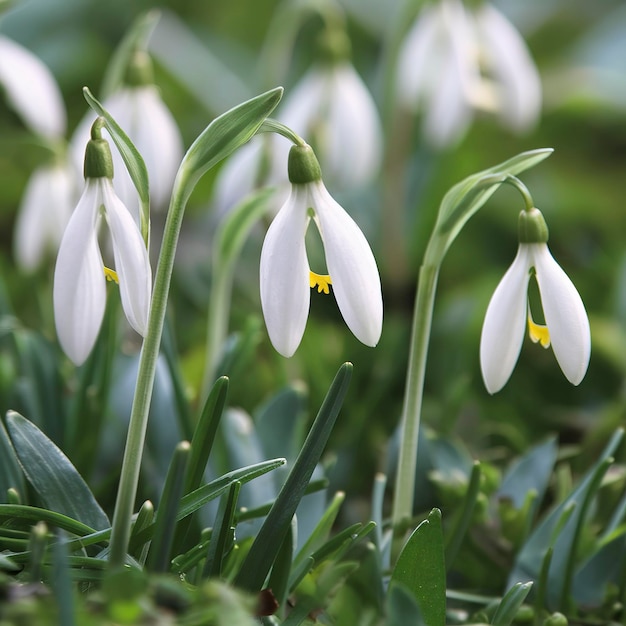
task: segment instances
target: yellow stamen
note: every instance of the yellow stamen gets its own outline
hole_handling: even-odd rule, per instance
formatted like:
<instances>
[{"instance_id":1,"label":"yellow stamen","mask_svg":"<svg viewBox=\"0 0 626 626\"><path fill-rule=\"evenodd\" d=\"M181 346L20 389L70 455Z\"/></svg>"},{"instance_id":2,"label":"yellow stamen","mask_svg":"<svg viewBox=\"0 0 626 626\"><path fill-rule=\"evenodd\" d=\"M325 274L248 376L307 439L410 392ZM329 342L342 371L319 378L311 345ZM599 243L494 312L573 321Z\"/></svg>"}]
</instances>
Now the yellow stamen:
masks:
<instances>
[{"instance_id":1,"label":"yellow stamen","mask_svg":"<svg viewBox=\"0 0 626 626\"><path fill-rule=\"evenodd\" d=\"M528 322L529 336L533 343L537 343L539 342L542 347L547 348L550 346L550 335L547 326L535 323L529 311L528 314Z\"/></svg>"},{"instance_id":2,"label":"yellow stamen","mask_svg":"<svg viewBox=\"0 0 626 626\"><path fill-rule=\"evenodd\" d=\"M119 284L119 279L117 273L113 270L105 266L104 267L104 273L107 280L108 281L112 281L116 283L117 284Z\"/></svg>"},{"instance_id":3,"label":"yellow stamen","mask_svg":"<svg viewBox=\"0 0 626 626\"><path fill-rule=\"evenodd\" d=\"M313 288L317 287L318 293L322 293L329 294L331 289L329 287L332 283L331 279L329 275L320 275L314 272L310 271L309 276L310 287Z\"/></svg>"}]
</instances>

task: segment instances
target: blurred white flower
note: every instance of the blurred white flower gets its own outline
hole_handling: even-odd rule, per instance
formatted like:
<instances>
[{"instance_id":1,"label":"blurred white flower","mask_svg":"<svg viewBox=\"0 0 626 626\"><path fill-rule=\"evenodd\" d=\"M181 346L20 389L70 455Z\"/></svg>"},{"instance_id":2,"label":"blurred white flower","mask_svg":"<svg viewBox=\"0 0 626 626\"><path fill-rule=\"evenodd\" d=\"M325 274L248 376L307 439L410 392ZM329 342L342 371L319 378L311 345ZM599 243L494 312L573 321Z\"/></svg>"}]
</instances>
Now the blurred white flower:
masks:
<instances>
[{"instance_id":1,"label":"blurred white flower","mask_svg":"<svg viewBox=\"0 0 626 626\"><path fill-rule=\"evenodd\" d=\"M270 133L264 133L256 136L230 156L217 174L212 202L215 215L220 219L250 193L264 186L277 185L276 195L273 202L277 210L282 204L288 194L288 180L285 173L286 152L284 156L283 165L280 175L278 168L272 166L272 162L278 153L283 154L279 142L288 146L285 140Z\"/></svg>"},{"instance_id":2,"label":"blurred white flower","mask_svg":"<svg viewBox=\"0 0 626 626\"><path fill-rule=\"evenodd\" d=\"M47 138L57 138L64 135L67 121L64 103L58 86L48 67L37 57L27 49L8 38L0 35L0 84L4 89L7 101L32 131Z\"/></svg>"},{"instance_id":3,"label":"blurred white flower","mask_svg":"<svg viewBox=\"0 0 626 626\"><path fill-rule=\"evenodd\" d=\"M439 148L454 144L461 139L471 122L474 111L485 111L497 115L503 124L515 132L527 131L539 118L541 107L541 86L539 74L522 37L512 24L495 8L486 2L468 10L460 0L441 0L424 7L402 46L399 57L397 84L399 101L409 108L423 111L423 132L428 141Z\"/></svg>"},{"instance_id":4,"label":"blurred white flower","mask_svg":"<svg viewBox=\"0 0 626 626\"><path fill-rule=\"evenodd\" d=\"M93 347L103 319L106 300L106 279L118 281L124 312L131 326L142 336L146 332L151 292L151 271L147 251L139 229L131 214L116 194L109 174L100 173L91 177L88 172L84 191L70 219L61 243L55 269L53 298L55 319L58 337L65 352L77 366L83 363ZM98 242L98 228L103 219L107 223L111 235L115 267L115 271L105 268ZM94 143L89 141L88 149Z\"/></svg>"},{"instance_id":5,"label":"blurred white flower","mask_svg":"<svg viewBox=\"0 0 626 626\"><path fill-rule=\"evenodd\" d=\"M183 144L179 129L171 113L161 98L157 87L153 84L138 84L124 87L104 100L102 104L128 136L144 159L148 173L151 205L157 210L167 208L169 201L175 176L183 156ZM139 197L118 150L112 150L115 172L114 187L120 198L129 209L137 221L139 220ZM75 131L71 141L72 154L77 168L82 169L84 150L95 115L90 112L81 122Z\"/></svg>"},{"instance_id":6,"label":"blurred white flower","mask_svg":"<svg viewBox=\"0 0 626 626\"><path fill-rule=\"evenodd\" d=\"M310 300L310 288L318 286L318 290L329 294L331 284L341 313L346 323L355 336L366 345L375 346L380 338L383 312L380 278L374 257L365 237L355 222L330 195L321 180L319 166L309 146L293 146L289 156L289 170L292 183L290 196L278 213L269 228L263 244L260 263L260 287L262 308L270 340L278 352L287 357L292 356L302 339L308 315ZM305 235L311 218L315 222L323 243L326 263L329 275L318 275L310 271L305 244ZM301 165L304 158L304 170Z\"/></svg>"},{"instance_id":7,"label":"blurred white flower","mask_svg":"<svg viewBox=\"0 0 626 626\"><path fill-rule=\"evenodd\" d=\"M480 349L480 362L485 385L489 393L496 393L506 384L518 359L527 325L531 340L547 349L551 344L558 363L566 378L574 385L578 385L584 377L589 363L591 346L590 329L584 305L574 285L552 256L546 243L520 243L516 258L500 282L489 303L482 330ZM538 284L546 326L536 324L531 317L527 292L532 268Z\"/></svg>"},{"instance_id":8,"label":"blurred white flower","mask_svg":"<svg viewBox=\"0 0 626 626\"><path fill-rule=\"evenodd\" d=\"M285 98L277 119L302 136L314 147L325 175L334 185L343 190L359 187L369 182L377 175L382 159L382 130L377 108L366 86L351 64L344 61L319 63L309 71ZM284 168L284 161L277 166Z\"/></svg>"},{"instance_id":9,"label":"blurred white flower","mask_svg":"<svg viewBox=\"0 0 626 626\"><path fill-rule=\"evenodd\" d=\"M334 186L343 191L354 189L367 184L377 175L382 161L382 129L376 106L367 88L351 64L344 60L318 64L309 71L285 98L276 118L313 145L327 179L331 180ZM218 214L227 211L260 185L278 185L280 198L287 195L287 178L285 174L290 144L274 134L256 138L230 157L217 176L214 203Z\"/></svg>"},{"instance_id":10,"label":"blurred white flower","mask_svg":"<svg viewBox=\"0 0 626 626\"><path fill-rule=\"evenodd\" d=\"M34 171L29 180L21 200L16 220L14 240L14 253L17 265L26 271L33 271L40 266L48 254L56 255L65 229L75 204L77 194L75 173L73 167L66 163L43 166Z\"/></svg>"}]
</instances>

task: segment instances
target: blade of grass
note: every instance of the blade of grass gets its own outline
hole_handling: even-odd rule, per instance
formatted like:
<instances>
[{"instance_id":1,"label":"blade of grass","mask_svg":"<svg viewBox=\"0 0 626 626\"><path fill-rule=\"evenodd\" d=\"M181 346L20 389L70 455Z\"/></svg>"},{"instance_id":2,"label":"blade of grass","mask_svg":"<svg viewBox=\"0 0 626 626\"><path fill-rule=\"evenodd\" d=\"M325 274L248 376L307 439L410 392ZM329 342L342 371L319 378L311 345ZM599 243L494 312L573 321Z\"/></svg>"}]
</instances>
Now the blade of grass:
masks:
<instances>
[{"instance_id":1,"label":"blade of grass","mask_svg":"<svg viewBox=\"0 0 626 626\"><path fill-rule=\"evenodd\" d=\"M337 373L294 465L245 559L235 581L238 586L253 592L260 590L282 544L292 518L328 440L348 389L352 368L352 363L344 363Z\"/></svg>"}]
</instances>

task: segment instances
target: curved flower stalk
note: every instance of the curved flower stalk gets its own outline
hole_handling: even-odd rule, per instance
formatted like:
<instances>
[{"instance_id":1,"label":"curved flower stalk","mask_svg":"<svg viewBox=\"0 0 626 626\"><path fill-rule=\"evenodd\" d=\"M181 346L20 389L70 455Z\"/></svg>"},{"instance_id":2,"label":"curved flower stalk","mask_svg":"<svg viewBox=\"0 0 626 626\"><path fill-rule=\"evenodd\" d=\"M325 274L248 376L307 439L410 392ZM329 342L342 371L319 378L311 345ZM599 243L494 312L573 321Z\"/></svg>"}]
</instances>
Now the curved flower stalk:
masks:
<instances>
[{"instance_id":1,"label":"curved flower stalk","mask_svg":"<svg viewBox=\"0 0 626 626\"><path fill-rule=\"evenodd\" d=\"M158 209L167 207L175 177L183 155L183 145L181 135L171 113L161 98L158 89L152 82L150 60L144 52L137 52L134 56L129 69L129 84L104 100L103 106L111 115L128 136L144 159L150 180L150 197L152 206ZM116 174L114 185L116 192L139 223L139 201L137 192L118 151L112 150L113 164ZM94 119L91 112L81 122L75 132L71 142L73 157L77 167L82 167L83 148L89 136L89 130Z\"/></svg>"},{"instance_id":2,"label":"curved flower stalk","mask_svg":"<svg viewBox=\"0 0 626 626\"><path fill-rule=\"evenodd\" d=\"M92 350L104 316L107 278L118 282L124 312L131 326L142 336L146 332L151 292L151 271L146 248L138 227L130 213L115 193L112 182L113 167L108 143L100 137L100 120L96 120L92 132L92 139L88 142L85 158L85 189L69 221L62 240L55 268L53 297L56 327L60 343L66 353L76 365L82 364ZM115 271L105 268L98 243L98 229L103 220L107 223L111 235L115 267Z\"/></svg>"},{"instance_id":3,"label":"curved flower stalk","mask_svg":"<svg viewBox=\"0 0 626 626\"><path fill-rule=\"evenodd\" d=\"M476 9L467 9L460 0L441 0L437 3L426 5L408 34L400 52L397 89L400 102L410 108L423 111L423 133L429 142L439 148L453 145L461 139L471 123L474 111L484 111L495 114L505 126L515 132L525 132L538 120L541 107L541 87L540 78L523 38L506 17L490 4L482 2Z\"/></svg>"},{"instance_id":4,"label":"curved flower stalk","mask_svg":"<svg viewBox=\"0 0 626 626\"><path fill-rule=\"evenodd\" d=\"M305 328L309 310L311 286L329 294L331 283L341 313L346 323L355 336L366 345L375 346L381 336L383 311L380 279L375 260L368 243L358 226L339 204L330 196L322 181L319 165L309 145L292 146L289 156L289 177L292 184L290 195L269 228L263 244L260 263L260 287L262 308L270 339L277 351L287 357L292 356L301 341ZM305 245L305 235L311 218L315 222L323 242L328 275L323 276L310 272Z\"/></svg>"},{"instance_id":5,"label":"curved flower stalk","mask_svg":"<svg viewBox=\"0 0 626 626\"><path fill-rule=\"evenodd\" d=\"M64 135L67 123L65 108L60 90L51 72L42 61L27 49L6 37L0 35L0 83L4 89L7 100L23 121L33 132L47 138L57 138Z\"/></svg>"},{"instance_id":6,"label":"curved flower stalk","mask_svg":"<svg viewBox=\"0 0 626 626\"><path fill-rule=\"evenodd\" d=\"M574 385L578 385L584 377L589 363L591 346L589 322L583 303L574 285L551 255L547 245L547 228L539 210L533 209L520 215L520 244L515 260L500 282L489 303L482 330L480 349L481 370L486 388L492 394L500 390L507 382L518 360L527 326L532 341L548 348L551 344L558 363L566 378ZM530 313L527 293L531 272L535 275L538 284L546 325L542 326L534 322Z\"/></svg>"},{"instance_id":7,"label":"curved flower stalk","mask_svg":"<svg viewBox=\"0 0 626 626\"><path fill-rule=\"evenodd\" d=\"M58 251L62 237L75 205L77 195L75 171L68 163L55 163L38 168L30 177L20 203L16 221L14 240L14 256L19 267L26 271L34 271L40 266L48 254L55 255Z\"/></svg>"}]
</instances>

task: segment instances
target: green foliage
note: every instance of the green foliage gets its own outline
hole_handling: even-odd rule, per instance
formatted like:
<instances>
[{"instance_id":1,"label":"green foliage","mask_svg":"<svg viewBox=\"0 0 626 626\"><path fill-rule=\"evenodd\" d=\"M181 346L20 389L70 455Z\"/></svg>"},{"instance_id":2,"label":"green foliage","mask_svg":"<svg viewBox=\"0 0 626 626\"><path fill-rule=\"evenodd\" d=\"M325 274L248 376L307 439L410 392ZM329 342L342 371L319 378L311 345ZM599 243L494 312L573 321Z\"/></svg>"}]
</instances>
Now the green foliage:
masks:
<instances>
[{"instance_id":1,"label":"green foliage","mask_svg":"<svg viewBox=\"0 0 626 626\"><path fill-rule=\"evenodd\" d=\"M408 539L397 560L392 573L390 585L392 589L397 582L404 589L409 591L418 605L425 624L429 626L438 626L445 623L446 600L445 595L446 583L443 538L441 524L441 512L437 509L433 509L425 520L419 525ZM404 603L401 591L394 602Z\"/></svg>"}]
</instances>

